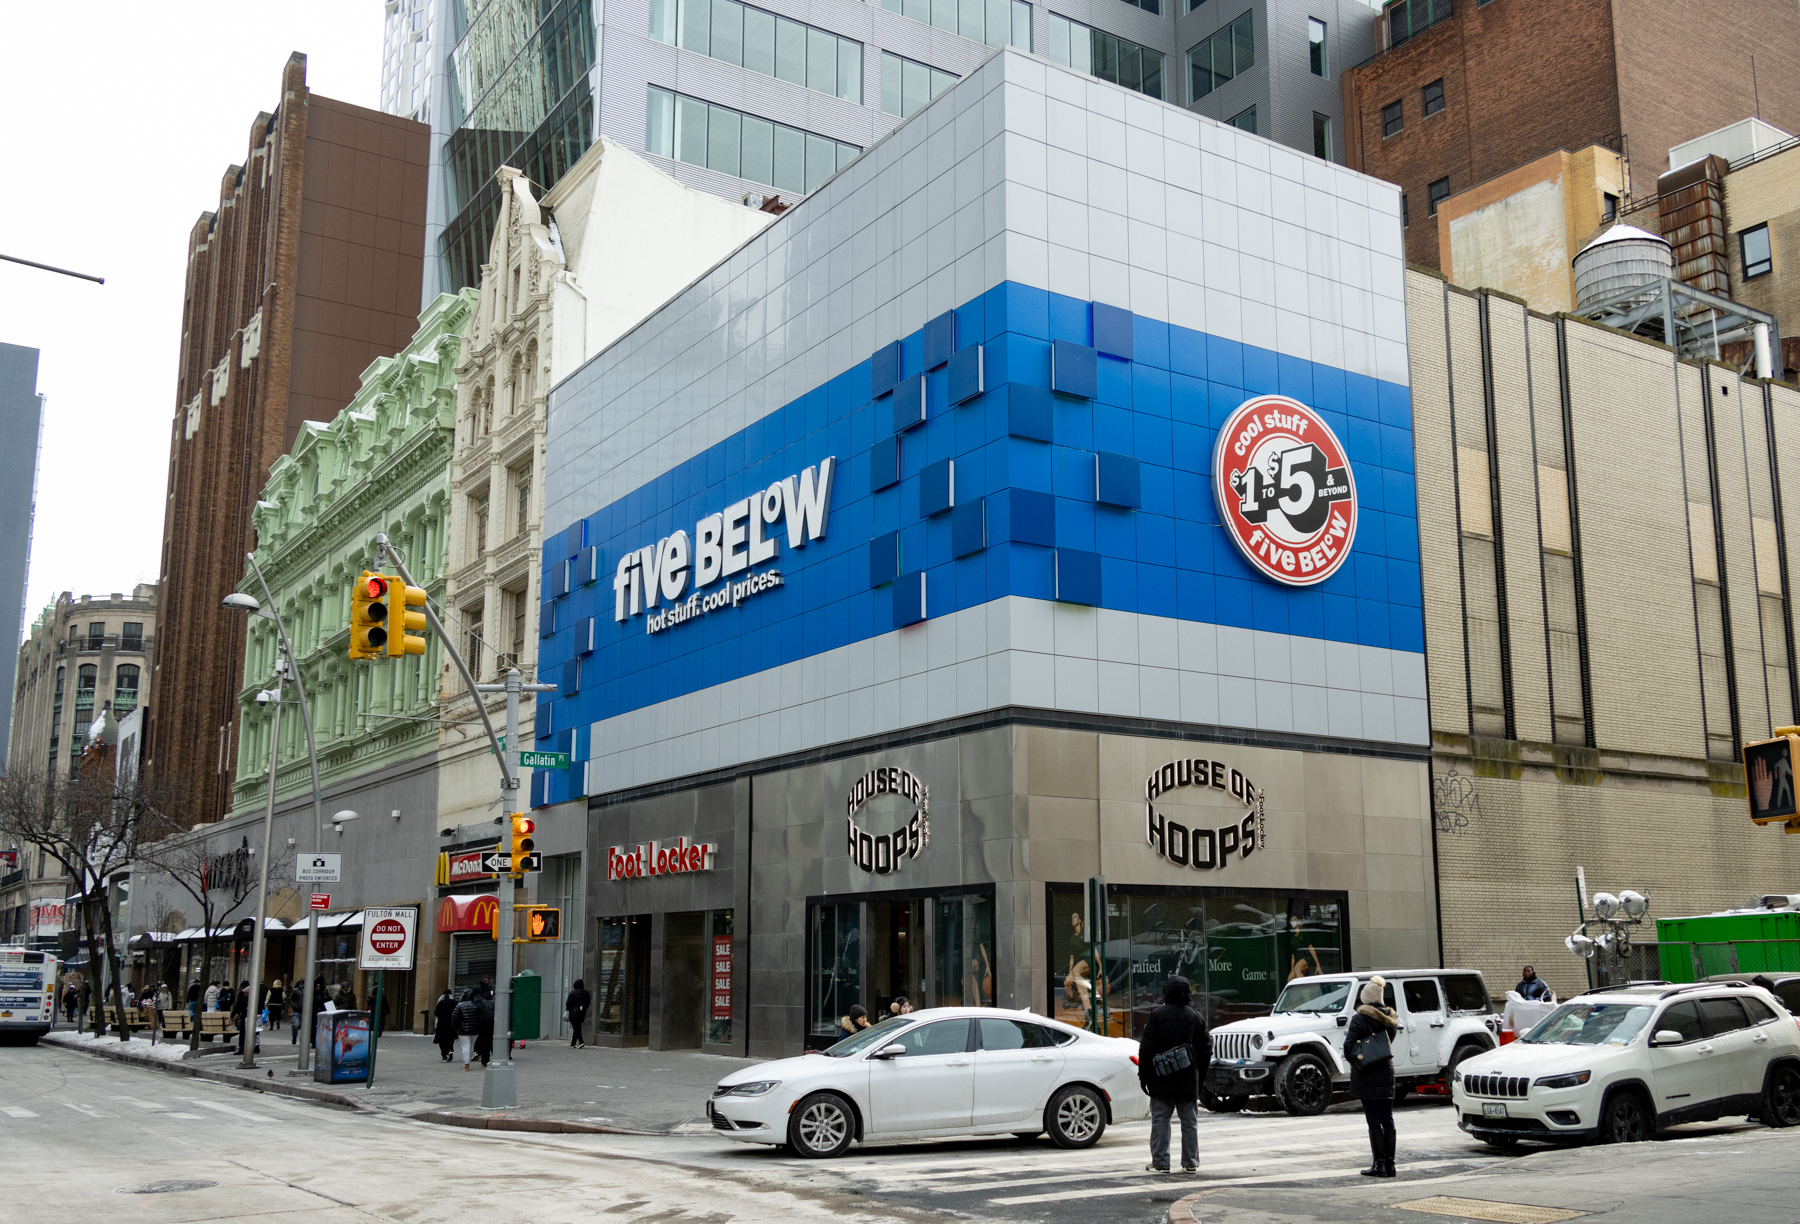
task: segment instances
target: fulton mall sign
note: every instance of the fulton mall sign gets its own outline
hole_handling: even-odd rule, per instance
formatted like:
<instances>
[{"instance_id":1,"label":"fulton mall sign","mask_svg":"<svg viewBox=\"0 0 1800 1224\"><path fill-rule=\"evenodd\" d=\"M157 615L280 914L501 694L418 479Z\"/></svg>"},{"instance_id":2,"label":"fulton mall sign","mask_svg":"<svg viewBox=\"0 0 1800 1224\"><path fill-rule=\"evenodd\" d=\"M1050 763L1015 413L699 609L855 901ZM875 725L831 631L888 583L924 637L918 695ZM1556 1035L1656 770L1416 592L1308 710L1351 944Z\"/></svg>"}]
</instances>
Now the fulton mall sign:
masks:
<instances>
[{"instance_id":1,"label":"fulton mall sign","mask_svg":"<svg viewBox=\"0 0 1800 1224\"><path fill-rule=\"evenodd\" d=\"M1150 774L1145 783L1146 834L1148 843L1169 862L1199 870L1223 869L1234 855L1245 859L1265 845L1263 793L1246 775L1220 761L1194 758L1170 762ZM1206 787L1230 794L1248 809L1244 816L1215 827L1191 827L1171 819L1156 810L1155 800L1165 794L1185 787Z\"/></svg>"},{"instance_id":2,"label":"fulton mall sign","mask_svg":"<svg viewBox=\"0 0 1800 1224\"><path fill-rule=\"evenodd\" d=\"M1358 515L1354 479L1343 447L1319 412L1287 396L1265 395L1249 399L1233 412L1218 432L1213 461L1214 490L1222 525L1246 560L1265 576L1289 586L1318 584L1339 570L1354 541Z\"/></svg>"},{"instance_id":3,"label":"fulton mall sign","mask_svg":"<svg viewBox=\"0 0 1800 1224\"><path fill-rule=\"evenodd\" d=\"M829 456L816 465L786 478L697 521L692 538L684 528L620 557L614 580L616 623L644 615L646 633L655 634L783 585L779 568L755 569L776 557L779 547L778 525L785 525L788 548L797 549L825 535L836 459ZM725 579L730 579L715 591L704 590Z\"/></svg>"}]
</instances>

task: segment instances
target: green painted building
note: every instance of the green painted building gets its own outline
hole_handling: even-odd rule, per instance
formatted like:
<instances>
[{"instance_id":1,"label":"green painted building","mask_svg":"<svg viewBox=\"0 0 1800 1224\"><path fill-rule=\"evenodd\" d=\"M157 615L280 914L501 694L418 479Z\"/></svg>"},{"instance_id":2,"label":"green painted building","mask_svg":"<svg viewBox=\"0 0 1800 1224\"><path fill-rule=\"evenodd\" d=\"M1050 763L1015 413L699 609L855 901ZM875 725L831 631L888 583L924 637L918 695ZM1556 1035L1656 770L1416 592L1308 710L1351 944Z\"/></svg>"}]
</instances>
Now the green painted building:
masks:
<instances>
[{"instance_id":1,"label":"green painted building","mask_svg":"<svg viewBox=\"0 0 1800 1224\"><path fill-rule=\"evenodd\" d=\"M401 551L413 576L438 603L444 589L449 488L456 402L456 365L477 293L442 294L423 312L415 337L397 356L377 360L364 371L357 397L329 423L306 422L290 451L275 462L253 515L258 562L292 638L311 705L323 787L329 804L354 802L361 816L414 816L435 825L437 724L442 645L430 634L424 656L365 663L348 659L350 583L371 564L374 536L383 530ZM270 708L255 700L271 680L277 653L273 623L252 618L241 692L233 815L259 812L266 799L270 748ZM277 797L285 808L309 795L305 732L296 708L289 707L281 721ZM246 571L238 589L264 599L255 577ZM395 821L382 822L389 842Z\"/></svg>"}]
</instances>

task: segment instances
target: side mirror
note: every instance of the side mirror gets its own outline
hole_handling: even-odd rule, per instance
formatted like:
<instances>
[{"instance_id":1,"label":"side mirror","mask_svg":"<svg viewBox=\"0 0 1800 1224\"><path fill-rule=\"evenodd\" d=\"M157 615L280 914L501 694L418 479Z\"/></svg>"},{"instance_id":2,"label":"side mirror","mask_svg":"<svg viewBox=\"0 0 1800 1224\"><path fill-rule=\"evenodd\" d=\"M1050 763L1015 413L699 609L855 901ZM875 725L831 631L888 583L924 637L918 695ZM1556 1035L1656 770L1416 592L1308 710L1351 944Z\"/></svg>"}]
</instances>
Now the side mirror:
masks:
<instances>
[{"instance_id":1,"label":"side mirror","mask_svg":"<svg viewBox=\"0 0 1800 1224\"><path fill-rule=\"evenodd\" d=\"M1662 1030L1655 1032L1650 1043L1653 1046L1678 1045L1684 1043L1686 1039L1680 1032L1673 1030Z\"/></svg>"},{"instance_id":2,"label":"side mirror","mask_svg":"<svg viewBox=\"0 0 1800 1224\"><path fill-rule=\"evenodd\" d=\"M880 1060L887 1060L906 1055L906 1047L898 1042L884 1047L876 1052L873 1057Z\"/></svg>"},{"instance_id":3,"label":"side mirror","mask_svg":"<svg viewBox=\"0 0 1800 1224\"><path fill-rule=\"evenodd\" d=\"M1340 1027L1347 1027L1350 1018L1346 1015L1339 1015L1336 1020L1337 1025Z\"/></svg>"}]
</instances>

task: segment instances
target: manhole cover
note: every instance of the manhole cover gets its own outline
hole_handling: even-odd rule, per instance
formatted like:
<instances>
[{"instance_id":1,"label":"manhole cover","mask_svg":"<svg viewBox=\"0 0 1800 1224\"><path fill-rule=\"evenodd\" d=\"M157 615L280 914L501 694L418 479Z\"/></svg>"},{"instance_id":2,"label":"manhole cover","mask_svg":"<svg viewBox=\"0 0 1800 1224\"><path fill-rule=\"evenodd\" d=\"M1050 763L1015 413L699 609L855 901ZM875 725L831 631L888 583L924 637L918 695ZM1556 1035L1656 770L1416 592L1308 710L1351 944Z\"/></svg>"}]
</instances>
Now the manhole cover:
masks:
<instances>
[{"instance_id":1,"label":"manhole cover","mask_svg":"<svg viewBox=\"0 0 1800 1224\"><path fill-rule=\"evenodd\" d=\"M218 1182L207 1180L163 1180L136 1187L119 1187L115 1192L125 1194L160 1194L198 1190L218 1186Z\"/></svg>"},{"instance_id":2,"label":"manhole cover","mask_svg":"<svg viewBox=\"0 0 1800 1224\"><path fill-rule=\"evenodd\" d=\"M1442 1196L1394 1204L1396 1208L1422 1213L1503 1224L1554 1224L1575 1219L1590 1213L1575 1210Z\"/></svg>"}]
</instances>

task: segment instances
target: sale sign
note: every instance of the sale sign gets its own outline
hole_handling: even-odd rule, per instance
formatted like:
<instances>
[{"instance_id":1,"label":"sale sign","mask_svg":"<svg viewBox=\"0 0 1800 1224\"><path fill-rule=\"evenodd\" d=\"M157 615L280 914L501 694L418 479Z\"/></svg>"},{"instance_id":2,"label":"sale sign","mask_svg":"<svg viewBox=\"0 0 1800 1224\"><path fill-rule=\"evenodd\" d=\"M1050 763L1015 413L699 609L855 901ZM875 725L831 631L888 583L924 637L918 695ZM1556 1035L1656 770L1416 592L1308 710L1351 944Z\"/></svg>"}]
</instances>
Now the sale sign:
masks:
<instances>
[{"instance_id":1,"label":"sale sign","mask_svg":"<svg viewBox=\"0 0 1800 1224\"><path fill-rule=\"evenodd\" d=\"M710 982L711 1017L716 1020L727 1020L731 1018L731 935L713 936Z\"/></svg>"},{"instance_id":2,"label":"sale sign","mask_svg":"<svg viewBox=\"0 0 1800 1224\"><path fill-rule=\"evenodd\" d=\"M413 969L417 928L418 907L372 907L363 910L363 934L359 964L362 969L384 969L407 970Z\"/></svg>"}]
</instances>

